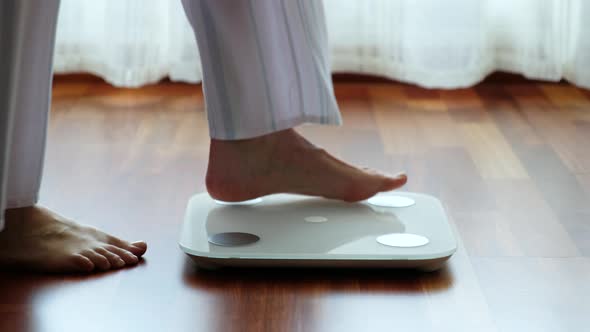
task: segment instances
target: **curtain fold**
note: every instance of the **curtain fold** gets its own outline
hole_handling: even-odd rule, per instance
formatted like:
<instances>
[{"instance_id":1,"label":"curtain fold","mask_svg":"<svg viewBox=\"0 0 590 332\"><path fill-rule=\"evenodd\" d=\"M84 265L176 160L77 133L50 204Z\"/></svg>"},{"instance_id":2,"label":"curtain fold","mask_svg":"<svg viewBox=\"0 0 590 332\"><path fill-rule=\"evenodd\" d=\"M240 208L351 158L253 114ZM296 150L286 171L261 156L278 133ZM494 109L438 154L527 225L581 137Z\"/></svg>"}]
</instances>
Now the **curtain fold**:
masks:
<instances>
[{"instance_id":1,"label":"curtain fold","mask_svg":"<svg viewBox=\"0 0 590 332\"><path fill-rule=\"evenodd\" d=\"M362 73L382 76L427 87L446 88L466 87L475 84L495 70L520 73L530 78L555 81L564 78L576 85L590 88L590 38L584 33L590 30L590 2L581 0L419 0L324 0L329 28L333 68L334 72ZM62 0L58 29L55 62L56 73L91 72L118 86L133 87L156 82L167 76L176 81L199 82L202 78L198 50L179 0L98 0L94 1ZM287 0L257 0L262 1L291 1Z\"/></svg>"}]
</instances>

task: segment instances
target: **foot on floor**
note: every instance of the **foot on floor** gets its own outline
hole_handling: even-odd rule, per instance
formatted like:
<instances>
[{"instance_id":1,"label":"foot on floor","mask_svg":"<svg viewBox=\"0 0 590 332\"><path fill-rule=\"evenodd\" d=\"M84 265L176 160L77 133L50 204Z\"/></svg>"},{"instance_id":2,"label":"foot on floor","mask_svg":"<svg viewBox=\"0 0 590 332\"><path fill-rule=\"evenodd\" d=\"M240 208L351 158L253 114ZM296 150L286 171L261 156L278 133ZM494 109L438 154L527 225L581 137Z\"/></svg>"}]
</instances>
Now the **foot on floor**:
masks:
<instances>
[{"instance_id":1,"label":"foot on floor","mask_svg":"<svg viewBox=\"0 0 590 332\"><path fill-rule=\"evenodd\" d=\"M129 243L91 227L80 225L66 219L42 207L35 206L26 208L8 209L5 213L5 228L0 234L0 269L10 269L57 273L85 273L111 270L137 264L140 257L148 250L145 242L139 242Z\"/></svg>"}]
</instances>

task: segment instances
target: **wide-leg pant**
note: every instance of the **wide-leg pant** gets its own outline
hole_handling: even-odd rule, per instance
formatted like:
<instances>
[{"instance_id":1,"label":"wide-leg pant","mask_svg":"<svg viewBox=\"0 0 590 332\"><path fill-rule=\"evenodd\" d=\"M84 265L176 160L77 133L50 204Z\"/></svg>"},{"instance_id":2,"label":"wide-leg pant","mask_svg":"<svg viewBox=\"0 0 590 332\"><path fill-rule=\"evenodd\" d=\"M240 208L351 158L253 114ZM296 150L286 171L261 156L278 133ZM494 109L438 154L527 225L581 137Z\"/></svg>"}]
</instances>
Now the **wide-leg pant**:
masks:
<instances>
[{"instance_id":1,"label":"wide-leg pant","mask_svg":"<svg viewBox=\"0 0 590 332\"><path fill-rule=\"evenodd\" d=\"M194 30L198 43L204 75L203 83L211 138L226 140L246 139L297 126L306 123L341 124L340 114L333 94L326 29L322 2L316 0L182 0L186 14ZM5 209L34 205L37 201L42 173L52 76L52 58L59 0L1 0L0 8L0 230Z\"/></svg>"}]
</instances>

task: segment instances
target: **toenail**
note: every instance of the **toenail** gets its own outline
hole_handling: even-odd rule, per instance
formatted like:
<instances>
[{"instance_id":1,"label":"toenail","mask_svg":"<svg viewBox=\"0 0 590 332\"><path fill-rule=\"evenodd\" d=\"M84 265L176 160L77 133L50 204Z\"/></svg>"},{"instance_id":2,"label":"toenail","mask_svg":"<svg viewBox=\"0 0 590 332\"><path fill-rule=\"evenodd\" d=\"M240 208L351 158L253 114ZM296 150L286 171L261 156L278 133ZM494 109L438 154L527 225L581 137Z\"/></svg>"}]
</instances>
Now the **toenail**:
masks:
<instances>
[{"instance_id":1,"label":"toenail","mask_svg":"<svg viewBox=\"0 0 590 332\"><path fill-rule=\"evenodd\" d=\"M136 248L140 249L144 249L148 246L147 245L144 241L135 241L137 242L133 242L130 244Z\"/></svg>"}]
</instances>

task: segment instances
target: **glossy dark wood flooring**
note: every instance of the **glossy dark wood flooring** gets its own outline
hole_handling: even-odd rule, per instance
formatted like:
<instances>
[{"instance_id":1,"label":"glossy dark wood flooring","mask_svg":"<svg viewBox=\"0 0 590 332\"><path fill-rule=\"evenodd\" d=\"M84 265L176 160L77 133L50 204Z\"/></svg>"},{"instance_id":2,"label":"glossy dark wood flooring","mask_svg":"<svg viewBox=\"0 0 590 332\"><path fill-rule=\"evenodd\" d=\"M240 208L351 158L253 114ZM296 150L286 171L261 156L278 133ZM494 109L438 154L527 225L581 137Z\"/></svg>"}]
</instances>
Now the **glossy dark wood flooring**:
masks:
<instances>
[{"instance_id":1,"label":"glossy dark wood flooring","mask_svg":"<svg viewBox=\"0 0 590 332\"><path fill-rule=\"evenodd\" d=\"M312 270L295 271L245 270L226 272L197 272L176 245L186 202L192 194L203 191L208 149L208 131L200 86L165 83L136 90L117 89L100 82L58 79L55 88L41 203L81 222L91 224L130 240L146 239L150 247L145 259L138 267L92 276L52 276L0 274L0 331L319 331L323 332L364 331L589 331L590 327L590 92L569 85L545 83L485 83L473 88L453 91L429 90L393 83L340 83L335 86L345 122L343 127L306 126L300 129L309 139L348 161L393 173L405 169L410 179L406 189L435 195L445 203L461 246L444 270L429 274L390 271Z\"/></svg>"}]
</instances>

